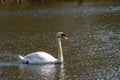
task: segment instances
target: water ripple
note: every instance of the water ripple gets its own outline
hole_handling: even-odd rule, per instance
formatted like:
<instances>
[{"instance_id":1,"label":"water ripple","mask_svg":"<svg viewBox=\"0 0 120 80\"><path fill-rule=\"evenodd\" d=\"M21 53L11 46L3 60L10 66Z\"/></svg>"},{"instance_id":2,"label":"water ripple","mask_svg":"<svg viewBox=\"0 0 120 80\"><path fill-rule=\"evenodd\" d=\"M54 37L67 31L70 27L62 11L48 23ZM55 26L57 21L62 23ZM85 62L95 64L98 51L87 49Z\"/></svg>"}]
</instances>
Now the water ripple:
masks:
<instances>
[{"instance_id":1,"label":"water ripple","mask_svg":"<svg viewBox=\"0 0 120 80\"><path fill-rule=\"evenodd\" d=\"M118 13L116 14L120 13L120 6L118 6L112 7L114 6L103 7L99 6L101 7L86 7L72 8L64 8L60 9L62 8L54 9L51 8L45 9L32 10L20 11L19 10L17 11L12 10L10 11L0 10L0 16L27 16L25 17L29 16L33 16L36 17L41 16L41 15L45 17L46 16L48 16L45 14L53 15L51 16L56 15L62 15L60 16L65 15L70 15L74 16L81 15L96 15L105 14Z\"/></svg>"}]
</instances>

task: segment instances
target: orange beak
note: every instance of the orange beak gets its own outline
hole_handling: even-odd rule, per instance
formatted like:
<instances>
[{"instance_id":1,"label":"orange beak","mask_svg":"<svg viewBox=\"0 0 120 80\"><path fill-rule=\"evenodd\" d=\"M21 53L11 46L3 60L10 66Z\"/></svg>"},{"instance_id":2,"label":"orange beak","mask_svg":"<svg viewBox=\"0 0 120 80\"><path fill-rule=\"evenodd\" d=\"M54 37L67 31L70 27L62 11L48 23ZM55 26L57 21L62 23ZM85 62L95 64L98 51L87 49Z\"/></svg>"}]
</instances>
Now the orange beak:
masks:
<instances>
[{"instance_id":1,"label":"orange beak","mask_svg":"<svg viewBox=\"0 0 120 80\"><path fill-rule=\"evenodd\" d=\"M64 40L68 40L68 37L64 36L63 37Z\"/></svg>"}]
</instances>

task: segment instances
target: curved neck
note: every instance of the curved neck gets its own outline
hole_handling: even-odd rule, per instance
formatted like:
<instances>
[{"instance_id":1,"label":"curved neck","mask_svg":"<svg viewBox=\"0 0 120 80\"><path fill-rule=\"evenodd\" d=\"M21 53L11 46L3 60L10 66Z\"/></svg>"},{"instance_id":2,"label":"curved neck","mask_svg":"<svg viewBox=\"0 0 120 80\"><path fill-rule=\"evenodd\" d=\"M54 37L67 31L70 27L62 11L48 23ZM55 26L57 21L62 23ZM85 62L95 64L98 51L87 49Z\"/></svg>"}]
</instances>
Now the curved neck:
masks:
<instances>
[{"instance_id":1,"label":"curved neck","mask_svg":"<svg viewBox=\"0 0 120 80\"><path fill-rule=\"evenodd\" d=\"M58 51L58 62L63 62L63 55L62 50L61 39L59 38L57 38L57 41L58 45L57 43Z\"/></svg>"}]
</instances>

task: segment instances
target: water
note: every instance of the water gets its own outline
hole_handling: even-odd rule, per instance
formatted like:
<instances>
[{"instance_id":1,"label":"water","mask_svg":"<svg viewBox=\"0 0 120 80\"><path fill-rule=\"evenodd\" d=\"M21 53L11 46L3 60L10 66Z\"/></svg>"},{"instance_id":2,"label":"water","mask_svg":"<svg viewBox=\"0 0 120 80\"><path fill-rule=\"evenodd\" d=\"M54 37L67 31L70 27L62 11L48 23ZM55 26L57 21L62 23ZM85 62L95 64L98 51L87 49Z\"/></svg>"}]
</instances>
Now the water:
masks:
<instances>
[{"instance_id":1,"label":"water","mask_svg":"<svg viewBox=\"0 0 120 80\"><path fill-rule=\"evenodd\" d=\"M85 6L69 7L65 7L59 8L61 7L43 8L44 9L39 8L35 9L19 10L0 10L0 80L69 80L67 79L76 80L119 80L120 78L120 42L120 6L114 6L110 5L108 6ZM62 31L65 32L69 39L70 40L64 41L65 40L62 41L64 57L64 64L60 65L61 64L31 65L26 65L21 63L18 58L18 54L22 55L26 55L33 52L39 51L43 51L47 52L56 57L57 57L57 48L56 44L55 35L58 31Z\"/></svg>"}]
</instances>

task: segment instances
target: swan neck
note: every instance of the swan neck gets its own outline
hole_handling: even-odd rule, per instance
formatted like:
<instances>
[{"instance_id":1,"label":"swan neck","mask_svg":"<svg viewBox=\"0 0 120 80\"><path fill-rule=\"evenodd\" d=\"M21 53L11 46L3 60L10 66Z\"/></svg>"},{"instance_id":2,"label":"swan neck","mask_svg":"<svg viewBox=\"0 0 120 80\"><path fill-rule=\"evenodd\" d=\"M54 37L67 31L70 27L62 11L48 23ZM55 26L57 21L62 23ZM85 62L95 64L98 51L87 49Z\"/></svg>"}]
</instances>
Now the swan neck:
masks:
<instances>
[{"instance_id":1,"label":"swan neck","mask_svg":"<svg viewBox=\"0 0 120 80\"><path fill-rule=\"evenodd\" d=\"M57 44L58 50L58 62L63 62L63 55L62 50L61 39L59 38L57 38L58 46Z\"/></svg>"}]
</instances>

